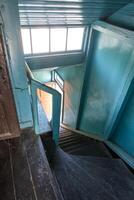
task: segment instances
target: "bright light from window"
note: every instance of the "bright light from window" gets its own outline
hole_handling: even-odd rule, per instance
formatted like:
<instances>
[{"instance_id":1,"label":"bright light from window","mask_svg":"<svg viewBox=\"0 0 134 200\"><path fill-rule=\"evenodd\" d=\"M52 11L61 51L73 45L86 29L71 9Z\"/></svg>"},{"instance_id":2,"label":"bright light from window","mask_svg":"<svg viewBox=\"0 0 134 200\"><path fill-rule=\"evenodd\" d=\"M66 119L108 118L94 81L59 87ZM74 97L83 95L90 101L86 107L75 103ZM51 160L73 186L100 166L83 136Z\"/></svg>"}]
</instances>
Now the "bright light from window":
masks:
<instances>
[{"instance_id":1,"label":"bright light from window","mask_svg":"<svg viewBox=\"0 0 134 200\"><path fill-rule=\"evenodd\" d=\"M65 51L66 45L66 35L67 29L65 28L52 28L50 29L51 33L51 50L52 52L61 51Z\"/></svg>"},{"instance_id":2,"label":"bright light from window","mask_svg":"<svg viewBox=\"0 0 134 200\"><path fill-rule=\"evenodd\" d=\"M71 28L65 27L59 27L51 28L47 27L49 28L31 28L31 30L28 28L22 28L21 30L22 34L22 38L23 44L24 54L36 54L45 53L58 52L62 52L75 51L82 50L83 43L83 39L84 33L85 28L79 27L69 27Z\"/></svg>"},{"instance_id":3,"label":"bright light from window","mask_svg":"<svg viewBox=\"0 0 134 200\"><path fill-rule=\"evenodd\" d=\"M31 29L32 41L32 45L33 53L45 53L49 52L49 29L47 28L38 28L40 29L35 28L33 29Z\"/></svg>"},{"instance_id":4,"label":"bright light from window","mask_svg":"<svg viewBox=\"0 0 134 200\"><path fill-rule=\"evenodd\" d=\"M30 30L28 29L23 29L25 28L21 29L22 38L23 48L24 54L30 54L31 52L31 48L30 35Z\"/></svg>"},{"instance_id":5,"label":"bright light from window","mask_svg":"<svg viewBox=\"0 0 134 200\"><path fill-rule=\"evenodd\" d=\"M84 28L69 28L68 31L68 39L67 46L67 50L80 50L82 49L83 37L84 32Z\"/></svg>"}]
</instances>

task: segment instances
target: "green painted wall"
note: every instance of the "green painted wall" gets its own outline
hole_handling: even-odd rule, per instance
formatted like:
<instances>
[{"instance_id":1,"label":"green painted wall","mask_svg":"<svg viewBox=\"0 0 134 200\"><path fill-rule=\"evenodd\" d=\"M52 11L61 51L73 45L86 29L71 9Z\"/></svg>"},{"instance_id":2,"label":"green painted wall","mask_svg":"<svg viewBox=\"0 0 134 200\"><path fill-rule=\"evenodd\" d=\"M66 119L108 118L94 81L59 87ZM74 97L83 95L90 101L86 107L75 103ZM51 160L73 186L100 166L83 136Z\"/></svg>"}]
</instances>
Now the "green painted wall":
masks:
<instances>
[{"instance_id":1,"label":"green painted wall","mask_svg":"<svg viewBox=\"0 0 134 200\"><path fill-rule=\"evenodd\" d=\"M83 87L83 92L81 102L81 107L79 117L78 129L98 135L103 138L107 137L106 131L112 122L115 110L118 110L118 104L121 100L119 99L122 98L121 92L123 89L127 79L129 67L129 62L131 59L133 50L133 46L130 45L122 39L109 33L105 33L98 31L94 31L92 38L90 42L90 49L87 56L88 58L87 63L87 67L85 77L85 81Z\"/></svg>"},{"instance_id":2,"label":"green painted wall","mask_svg":"<svg viewBox=\"0 0 134 200\"><path fill-rule=\"evenodd\" d=\"M72 66L70 66L66 67L57 69L56 71L58 72L64 81L64 110L63 119L63 123L73 128L75 128L76 127L77 117L79 106L80 97L84 74L85 69L83 64L80 65Z\"/></svg>"},{"instance_id":3,"label":"green painted wall","mask_svg":"<svg viewBox=\"0 0 134 200\"><path fill-rule=\"evenodd\" d=\"M26 77L24 59L22 48L21 40L20 27L19 23L18 4L17 0L1 0L0 3L0 9L2 17L2 19L4 27L4 32L9 49L10 58L9 61L9 69L10 77L12 84L13 91L17 110L17 112L21 128L27 127L32 125L32 118L30 100L28 92L27 78Z\"/></svg>"}]
</instances>

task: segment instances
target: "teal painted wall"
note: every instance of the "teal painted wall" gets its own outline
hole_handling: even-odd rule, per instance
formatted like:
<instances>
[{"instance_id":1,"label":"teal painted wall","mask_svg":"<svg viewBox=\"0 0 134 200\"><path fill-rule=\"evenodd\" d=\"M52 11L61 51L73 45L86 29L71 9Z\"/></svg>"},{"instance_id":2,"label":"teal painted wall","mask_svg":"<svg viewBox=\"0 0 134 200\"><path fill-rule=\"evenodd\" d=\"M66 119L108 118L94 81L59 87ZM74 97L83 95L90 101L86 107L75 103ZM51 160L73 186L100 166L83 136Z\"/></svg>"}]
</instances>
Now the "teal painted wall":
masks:
<instances>
[{"instance_id":1,"label":"teal painted wall","mask_svg":"<svg viewBox=\"0 0 134 200\"><path fill-rule=\"evenodd\" d=\"M84 73L85 67L84 69L84 64L80 64L78 65L68 66L64 67L60 67L56 69L55 69L58 73L60 75L64 82L64 99L63 118L63 123L73 128L77 127L76 126L77 117L78 113L79 105L80 98L82 85L83 81ZM32 72L35 78L40 81L45 83L51 81L51 71L54 70L54 68L46 68L42 69L32 70Z\"/></svg>"},{"instance_id":2,"label":"teal painted wall","mask_svg":"<svg viewBox=\"0 0 134 200\"><path fill-rule=\"evenodd\" d=\"M130 62L132 55L133 50L133 46L130 45L122 39L116 36L111 35L107 33L103 33L98 31L94 31L92 38L90 42L90 48L87 57L88 57L87 62L87 67L85 75L85 81L83 87L83 92L81 101L81 105L79 113L79 118L77 128L85 132L89 132L99 136L103 138L107 137L106 130L110 124L115 111L118 107L118 102L120 102L121 91L122 91L126 82L128 74L129 67L128 63Z\"/></svg>"},{"instance_id":3,"label":"teal painted wall","mask_svg":"<svg viewBox=\"0 0 134 200\"><path fill-rule=\"evenodd\" d=\"M51 80L51 70L53 70L53 68L46 68L46 69L32 70L33 75L35 79L39 80L41 82L45 83L46 82L50 82Z\"/></svg>"},{"instance_id":4,"label":"teal painted wall","mask_svg":"<svg viewBox=\"0 0 134 200\"><path fill-rule=\"evenodd\" d=\"M109 139L111 141L117 145L121 147L121 149L122 149L130 155L134 157L134 86L133 89L132 88L131 93L123 111L121 117L120 115L120 120L119 120L117 125L114 131L114 132ZM134 82L133 83L134 85Z\"/></svg>"},{"instance_id":5,"label":"teal painted wall","mask_svg":"<svg viewBox=\"0 0 134 200\"><path fill-rule=\"evenodd\" d=\"M127 152L130 156L134 157L134 80L133 80L129 89L130 90L126 98L128 99L122 109L124 110L120 113L114 129L112 132L113 133L109 139L113 143L119 146L123 151ZM109 18L108 21L112 24L118 25L118 26L129 29L130 30L134 30L134 3L132 2L120 10ZM133 70L132 74L134 78L134 60L133 62Z\"/></svg>"},{"instance_id":6,"label":"teal painted wall","mask_svg":"<svg viewBox=\"0 0 134 200\"><path fill-rule=\"evenodd\" d=\"M117 26L125 28L130 30L134 30L134 1L132 1L132 2L125 6L123 8L116 12L111 16L107 19L108 22Z\"/></svg>"},{"instance_id":7,"label":"teal painted wall","mask_svg":"<svg viewBox=\"0 0 134 200\"><path fill-rule=\"evenodd\" d=\"M80 52L81 53L76 53L64 54L60 53L62 54L53 55L55 54L49 55L41 55L30 57L26 57L26 60L29 65L32 71L33 70L42 69L50 67L50 68L52 67L59 66L63 67L61 66L66 66L78 64L83 63L85 58L85 54Z\"/></svg>"},{"instance_id":8,"label":"teal painted wall","mask_svg":"<svg viewBox=\"0 0 134 200\"><path fill-rule=\"evenodd\" d=\"M65 68L60 68L56 70L60 75L64 81L64 110L63 119L63 123L73 128L77 127L76 126L78 112L79 106L80 97L84 74L85 69L83 64L80 64L82 65L63 67Z\"/></svg>"},{"instance_id":9,"label":"teal painted wall","mask_svg":"<svg viewBox=\"0 0 134 200\"><path fill-rule=\"evenodd\" d=\"M18 116L21 128L27 127L32 125L32 116L31 111L30 98L28 92L27 78L26 77L24 59L22 48L21 38L19 21L18 6L17 8L18 3L17 0L1 0L0 3L0 9L3 21L4 27L4 32L9 49L10 56L9 63L9 70L13 91Z\"/></svg>"}]
</instances>

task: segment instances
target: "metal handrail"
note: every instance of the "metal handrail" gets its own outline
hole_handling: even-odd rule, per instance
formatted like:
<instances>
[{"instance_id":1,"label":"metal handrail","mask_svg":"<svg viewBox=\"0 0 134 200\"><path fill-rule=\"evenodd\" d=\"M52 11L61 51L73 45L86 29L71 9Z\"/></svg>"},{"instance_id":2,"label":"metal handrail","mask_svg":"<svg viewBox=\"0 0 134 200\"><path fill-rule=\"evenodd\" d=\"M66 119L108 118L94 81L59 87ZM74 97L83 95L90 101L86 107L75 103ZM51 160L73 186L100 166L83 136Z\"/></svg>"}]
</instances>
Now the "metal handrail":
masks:
<instances>
[{"instance_id":1,"label":"metal handrail","mask_svg":"<svg viewBox=\"0 0 134 200\"><path fill-rule=\"evenodd\" d=\"M40 133L39 126L38 116L38 112L37 101L38 101L37 96L37 89L40 89L52 95L52 121L51 123L52 127L53 139L57 145L59 137L60 120L61 102L61 94L56 90L48 86L47 86L39 81L35 79L27 63L24 64L26 64L27 76L30 82L30 86L32 99L32 105L33 119L35 132L38 134Z\"/></svg>"}]
</instances>

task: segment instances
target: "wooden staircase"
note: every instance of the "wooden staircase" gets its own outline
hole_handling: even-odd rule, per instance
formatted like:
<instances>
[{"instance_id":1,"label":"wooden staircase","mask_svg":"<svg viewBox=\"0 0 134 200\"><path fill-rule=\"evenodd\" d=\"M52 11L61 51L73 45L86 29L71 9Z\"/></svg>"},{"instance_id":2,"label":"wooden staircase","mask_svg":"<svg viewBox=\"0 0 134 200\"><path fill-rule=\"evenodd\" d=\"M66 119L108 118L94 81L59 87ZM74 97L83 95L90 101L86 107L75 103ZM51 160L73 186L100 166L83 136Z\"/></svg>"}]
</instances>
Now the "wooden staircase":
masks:
<instances>
[{"instance_id":1,"label":"wooden staircase","mask_svg":"<svg viewBox=\"0 0 134 200\"><path fill-rule=\"evenodd\" d=\"M111 155L110 153L103 143L96 140L95 140L83 135L81 135L77 133L64 128L60 128L60 133L59 144L60 146L63 150L64 151L70 154L79 155L87 155L103 157L111 157Z\"/></svg>"},{"instance_id":2,"label":"wooden staircase","mask_svg":"<svg viewBox=\"0 0 134 200\"><path fill-rule=\"evenodd\" d=\"M57 185L57 189L64 200L119 200L134 200L134 177L128 169L122 160L118 158L113 158L111 154L107 148L103 143L71 131L66 129L60 128L60 136L59 145L57 148L48 136L49 140L42 136L42 140L44 144L50 164L53 176Z\"/></svg>"},{"instance_id":3,"label":"wooden staircase","mask_svg":"<svg viewBox=\"0 0 134 200\"><path fill-rule=\"evenodd\" d=\"M120 159L104 158L100 157L88 156L69 155L59 148L58 148L55 155L55 159L52 171L53 170L61 191L62 195L65 200L71 200L75 199L80 200L133 200L134 196L134 177L129 171L124 164Z\"/></svg>"},{"instance_id":4,"label":"wooden staircase","mask_svg":"<svg viewBox=\"0 0 134 200\"><path fill-rule=\"evenodd\" d=\"M134 200L134 176L129 170L121 159L113 157L103 142L96 140L69 130L64 128L60 128L60 133L59 144L57 147L52 139L52 133L51 129L47 128L47 133L40 134L42 141L50 166L53 175L55 186L57 191L58 199L65 200L122 200ZM40 106L39 107L40 113L43 113Z\"/></svg>"}]
</instances>

